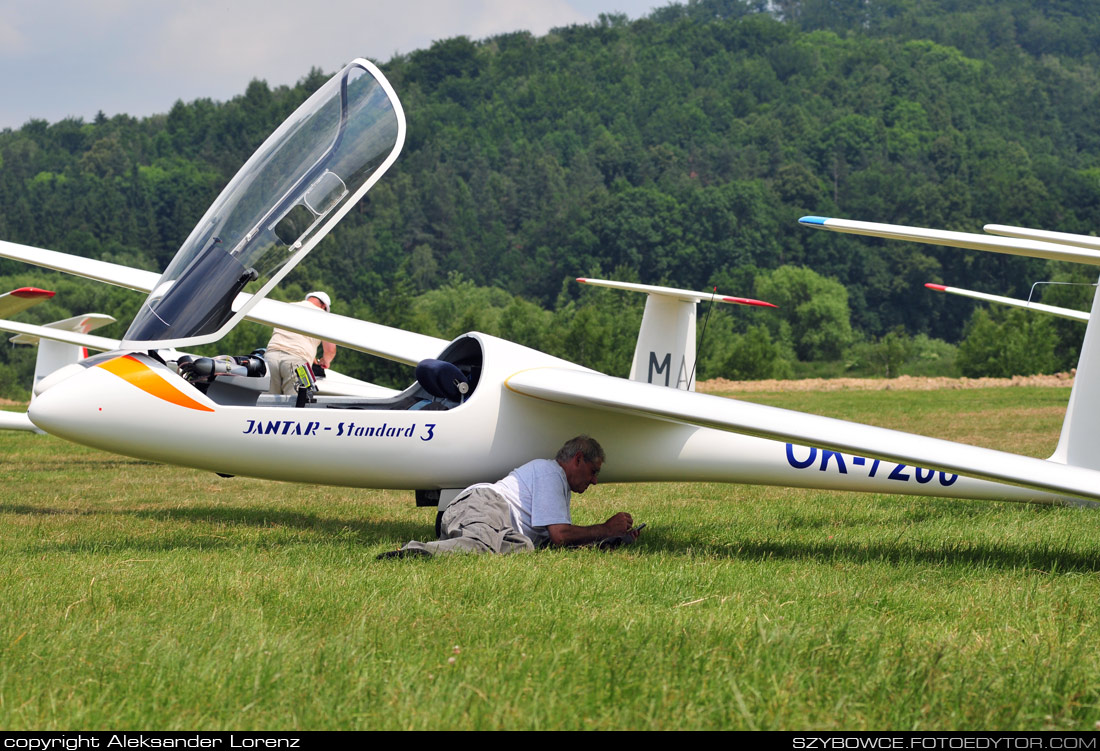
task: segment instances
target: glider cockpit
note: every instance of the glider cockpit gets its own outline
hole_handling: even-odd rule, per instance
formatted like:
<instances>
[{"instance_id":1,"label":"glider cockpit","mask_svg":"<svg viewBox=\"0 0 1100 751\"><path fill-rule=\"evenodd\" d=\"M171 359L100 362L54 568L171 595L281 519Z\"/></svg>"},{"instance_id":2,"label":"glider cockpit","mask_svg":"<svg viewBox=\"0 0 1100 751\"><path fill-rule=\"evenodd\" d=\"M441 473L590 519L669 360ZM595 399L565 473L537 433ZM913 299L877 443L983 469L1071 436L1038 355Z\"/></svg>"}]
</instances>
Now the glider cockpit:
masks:
<instances>
[{"instance_id":1,"label":"glider cockpit","mask_svg":"<svg viewBox=\"0 0 1100 751\"><path fill-rule=\"evenodd\" d=\"M436 358L422 360L415 368L416 381L397 394L380 398L365 398L353 396L314 396L308 400L282 395L267 393L269 379L261 359L256 356L214 359L202 358L197 361L182 356L178 362L187 362L187 366L181 369L196 388L217 404L228 406L246 406L352 410L439 411L454 409L472 397L480 379L484 355L482 345L474 336L464 335L454 341ZM195 375L194 362L203 362L200 375Z\"/></svg>"}]
</instances>

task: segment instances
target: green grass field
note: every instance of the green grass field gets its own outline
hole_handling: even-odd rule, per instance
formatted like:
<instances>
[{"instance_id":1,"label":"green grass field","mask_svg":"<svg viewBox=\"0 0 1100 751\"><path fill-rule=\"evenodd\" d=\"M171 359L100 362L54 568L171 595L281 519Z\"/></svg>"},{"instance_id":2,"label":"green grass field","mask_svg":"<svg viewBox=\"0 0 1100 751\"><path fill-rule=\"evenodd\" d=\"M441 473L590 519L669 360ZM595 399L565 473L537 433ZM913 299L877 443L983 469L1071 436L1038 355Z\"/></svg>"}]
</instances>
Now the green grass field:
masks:
<instances>
[{"instance_id":1,"label":"green grass field","mask_svg":"<svg viewBox=\"0 0 1100 751\"><path fill-rule=\"evenodd\" d=\"M708 484L598 486L574 502L574 520L591 524L622 508L650 526L637 546L611 553L583 550L375 562L376 553L431 534L434 512L415 508L409 492L306 487L214 475L108 455L45 436L0 432L5 487L0 513L0 728L27 729L1095 729L1100 715L1100 513L1073 509ZM968 391L751 394L754 400L1046 456L1055 445L1068 388L1006 388Z\"/></svg>"}]
</instances>

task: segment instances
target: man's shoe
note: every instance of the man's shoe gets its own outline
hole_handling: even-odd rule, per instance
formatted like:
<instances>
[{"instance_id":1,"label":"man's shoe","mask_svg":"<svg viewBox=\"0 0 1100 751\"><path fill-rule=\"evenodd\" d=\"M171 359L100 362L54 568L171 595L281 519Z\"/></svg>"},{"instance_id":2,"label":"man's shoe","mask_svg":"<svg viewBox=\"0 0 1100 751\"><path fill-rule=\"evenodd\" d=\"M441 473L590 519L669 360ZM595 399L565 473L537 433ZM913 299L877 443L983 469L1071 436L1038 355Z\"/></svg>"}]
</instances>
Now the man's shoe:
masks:
<instances>
[{"instance_id":1,"label":"man's shoe","mask_svg":"<svg viewBox=\"0 0 1100 751\"><path fill-rule=\"evenodd\" d=\"M426 558L431 557L431 553L421 549L403 548L398 550L388 551L380 554L376 556L376 560L419 557Z\"/></svg>"}]
</instances>

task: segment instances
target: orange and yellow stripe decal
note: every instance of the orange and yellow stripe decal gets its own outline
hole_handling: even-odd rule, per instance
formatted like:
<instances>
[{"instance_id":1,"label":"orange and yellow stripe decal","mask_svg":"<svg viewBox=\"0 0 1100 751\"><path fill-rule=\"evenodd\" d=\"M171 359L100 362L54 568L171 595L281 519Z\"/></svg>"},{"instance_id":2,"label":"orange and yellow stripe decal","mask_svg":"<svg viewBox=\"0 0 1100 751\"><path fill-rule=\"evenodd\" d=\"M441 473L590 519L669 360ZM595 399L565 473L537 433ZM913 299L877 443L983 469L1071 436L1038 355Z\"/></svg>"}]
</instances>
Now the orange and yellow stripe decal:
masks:
<instances>
[{"instance_id":1,"label":"orange and yellow stripe decal","mask_svg":"<svg viewBox=\"0 0 1100 751\"><path fill-rule=\"evenodd\" d=\"M179 406L202 411L213 412L214 410L192 399L171 385L158 375L148 366L128 354L108 361L97 366L119 377L151 395Z\"/></svg>"}]
</instances>

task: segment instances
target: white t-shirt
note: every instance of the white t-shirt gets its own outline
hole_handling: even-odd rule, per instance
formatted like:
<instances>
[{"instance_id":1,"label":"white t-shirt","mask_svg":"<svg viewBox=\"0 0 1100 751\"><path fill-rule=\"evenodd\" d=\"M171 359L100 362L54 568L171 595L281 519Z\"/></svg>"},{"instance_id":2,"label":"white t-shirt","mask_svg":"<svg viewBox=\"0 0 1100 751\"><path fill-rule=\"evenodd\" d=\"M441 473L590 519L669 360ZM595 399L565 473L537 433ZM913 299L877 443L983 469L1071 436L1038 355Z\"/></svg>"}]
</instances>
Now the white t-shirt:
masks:
<instances>
[{"instance_id":1,"label":"white t-shirt","mask_svg":"<svg viewBox=\"0 0 1100 751\"><path fill-rule=\"evenodd\" d=\"M520 466L503 479L495 483L472 486L490 488L506 499L511 509L514 525L538 547L550 539L545 527L555 524L571 524L570 505L571 495L564 470L555 460L537 459Z\"/></svg>"}]
</instances>

